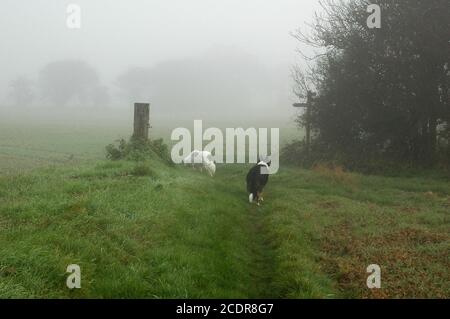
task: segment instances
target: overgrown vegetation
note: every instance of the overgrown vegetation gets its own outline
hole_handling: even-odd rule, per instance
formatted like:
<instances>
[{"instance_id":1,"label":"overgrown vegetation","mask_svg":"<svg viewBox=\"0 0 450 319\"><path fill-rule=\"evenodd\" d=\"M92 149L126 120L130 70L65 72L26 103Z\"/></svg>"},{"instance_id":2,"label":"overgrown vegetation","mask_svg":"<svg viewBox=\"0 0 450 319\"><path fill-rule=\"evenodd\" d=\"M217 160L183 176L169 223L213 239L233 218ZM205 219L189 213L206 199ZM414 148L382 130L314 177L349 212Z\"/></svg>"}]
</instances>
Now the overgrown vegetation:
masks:
<instances>
[{"instance_id":1,"label":"overgrown vegetation","mask_svg":"<svg viewBox=\"0 0 450 319\"><path fill-rule=\"evenodd\" d=\"M173 165L167 145L164 143L163 139L147 140L143 140L132 138L127 142L125 139L120 139L114 144L110 144L106 146L106 158L112 160L123 160L121 159L136 161L145 161L156 157L162 159L166 164Z\"/></svg>"},{"instance_id":2,"label":"overgrown vegetation","mask_svg":"<svg viewBox=\"0 0 450 319\"><path fill-rule=\"evenodd\" d=\"M373 1L363 0L337 1L324 1L324 14L316 16L311 32L298 31L294 35L301 42L323 50L314 58L310 70L295 68L296 93L303 99L309 91L316 91L317 95L312 103L310 120L315 132L309 162L327 161L338 162L346 167L368 171L380 169L384 166L437 167L449 168L450 162L449 131L450 115L450 48L448 44L450 7L447 0L411 1L381 0L376 2L381 8L381 29L368 29L367 24L367 7ZM291 158L300 157L297 161L304 163L298 143L292 145L286 150ZM302 115L298 122L304 124L306 115Z\"/></svg>"}]
</instances>

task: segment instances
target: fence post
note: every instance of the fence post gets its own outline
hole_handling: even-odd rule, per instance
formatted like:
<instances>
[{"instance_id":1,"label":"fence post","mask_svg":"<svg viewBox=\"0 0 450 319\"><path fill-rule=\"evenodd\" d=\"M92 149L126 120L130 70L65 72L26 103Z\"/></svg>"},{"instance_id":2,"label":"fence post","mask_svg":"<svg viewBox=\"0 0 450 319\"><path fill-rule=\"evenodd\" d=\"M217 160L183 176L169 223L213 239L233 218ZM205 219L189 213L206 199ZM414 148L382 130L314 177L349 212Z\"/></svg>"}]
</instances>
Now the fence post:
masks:
<instances>
[{"instance_id":1,"label":"fence post","mask_svg":"<svg viewBox=\"0 0 450 319\"><path fill-rule=\"evenodd\" d=\"M133 138L143 140L148 140L148 133L150 125L149 120L150 103L134 103L134 127Z\"/></svg>"}]
</instances>

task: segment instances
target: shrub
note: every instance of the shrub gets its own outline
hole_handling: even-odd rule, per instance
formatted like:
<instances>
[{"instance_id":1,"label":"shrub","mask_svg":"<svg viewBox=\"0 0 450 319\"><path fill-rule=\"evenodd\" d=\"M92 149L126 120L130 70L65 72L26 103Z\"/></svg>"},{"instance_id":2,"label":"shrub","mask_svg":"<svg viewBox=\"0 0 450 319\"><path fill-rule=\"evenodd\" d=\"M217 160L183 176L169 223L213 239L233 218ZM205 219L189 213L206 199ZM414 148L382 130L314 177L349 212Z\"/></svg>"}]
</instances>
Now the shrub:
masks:
<instances>
[{"instance_id":1,"label":"shrub","mask_svg":"<svg viewBox=\"0 0 450 319\"><path fill-rule=\"evenodd\" d=\"M151 140L150 141L149 140L151 149L155 152L157 156L158 156L168 164L173 166L173 162L171 158L170 153L168 146L164 142L162 138L161 139Z\"/></svg>"},{"instance_id":2,"label":"shrub","mask_svg":"<svg viewBox=\"0 0 450 319\"><path fill-rule=\"evenodd\" d=\"M112 160L119 160L125 158L126 150L126 146L127 142L123 139L121 139L116 142L118 142L118 146L114 145L115 144L110 144L106 146L106 158Z\"/></svg>"},{"instance_id":3,"label":"shrub","mask_svg":"<svg viewBox=\"0 0 450 319\"><path fill-rule=\"evenodd\" d=\"M282 148L280 156L281 161L283 162L292 164L305 166L306 162L305 142L301 141L293 141Z\"/></svg>"},{"instance_id":4,"label":"shrub","mask_svg":"<svg viewBox=\"0 0 450 319\"><path fill-rule=\"evenodd\" d=\"M106 146L106 158L112 160L120 160L122 159L136 161L143 161L148 160L152 158L157 158L161 159L169 165L173 165L169 153L168 146L164 143L162 139L152 140L142 140L131 138L128 142L123 139L118 140L115 144L110 144Z\"/></svg>"},{"instance_id":5,"label":"shrub","mask_svg":"<svg viewBox=\"0 0 450 319\"><path fill-rule=\"evenodd\" d=\"M398 162L388 158L382 154L376 152L372 152L368 149L364 152L360 152L360 154L349 154L342 150L339 150L317 140L313 140L311 144L309 154L306 151L306 146L304 141L294 141L284 147L281 152L281 161L286 164L290 164L299 165L305 168L311 168L325 163L331 167L336 167L340 166L351 171L355 171L366 174L374 174L379 173L388 175L411 169L410 163L402 162L401 168Z\"/></svg>"}]
</instances>

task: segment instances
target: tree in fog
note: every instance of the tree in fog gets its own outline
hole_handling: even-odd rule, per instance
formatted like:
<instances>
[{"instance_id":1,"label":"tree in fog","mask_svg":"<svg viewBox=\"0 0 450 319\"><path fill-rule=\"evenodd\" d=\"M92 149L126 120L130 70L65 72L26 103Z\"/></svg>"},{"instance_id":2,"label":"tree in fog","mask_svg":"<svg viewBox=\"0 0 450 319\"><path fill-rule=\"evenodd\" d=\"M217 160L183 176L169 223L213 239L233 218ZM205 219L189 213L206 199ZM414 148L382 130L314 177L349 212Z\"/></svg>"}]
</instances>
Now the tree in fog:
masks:
<instances>
[{"instance_id":1,"label":"tree in fog","mask_svg":"<svg viewBox=\"0 0 450 319\"><path fill-rule=\"evenodd\" d=\"M110 105L111 99L109 92L108 87L102 85L98 85L100 86L94 87L91 91L91 95L92 105L97 108L103 108Z\"/></svg>"},{"instance_id":2,"label":"tree in fog","mask_svg":"<svg viewBox=\"0 0 450 319\"><path fill-rule=\"evenodd\" d=\"M69 103L76 103L82 106L90 105L92 103L93 91L101 86L98 75L95 69L85 62L77 60L66 60L51 63L46 65L41 71L39 75L39 83L44 99L48 100L53 106L63 107Z\"/></svg>"},{"instance_id":3,"label":"tree in fog","mask_svg":"<svg viewBox=\"0 0 450 319\"><path fill-rule=\"evenodd\" d=\"M116 81L116 85L121 89L123 94L131 101L135 101L148 99L150 90L152 84L151 69L142 67L132 67L125 71L119 75Z\"/></svg>"},{"instance_id":4,"label":"tree in fog","mask_svg":"<svg viewBox=\"0 0 450 319\"><path fill-rule=\"evenodd\" d=\"M218 50L213 49L197 57L173 59L158 63L148 68L138 67L128 69L117 77L116 83L125 95L133 101L144 100L150 100L162 112L176 112L186 117L220 115L246 112L251 113L254 118L259 115L263 117L267 115L264 108L273 103L272 99L278 91L274 79L269 76L270 72L252 56L235 48Z\"/></svg>"},{"instance_id":5,"label":"tree in fog","mask_svg":"<svg viewBox=\"0 0 450 319\"><path fill-rule=\"evenodd\" d=\"M11 81L10 86L9 98L13 101L14 106L21 107L27 107L32 103L34 99L34 95L33 82L28 78L24 76L21 76Z\"/></svg>"},{"instance_id":6,"label":"tree in fog","mask_svg":"<svg viewBox=\"0 0 450 319\"><path fill-rule=\"evenodd\" d=\"M367 6L373 1L363 0L337 1L328 0L323 5L325 10L323 15L317 15L313 25L312 33L305 33L300 29L293 35L303 43L326 49L315 57L315 62L308 74L318 93L313 109L312 123L317 132L316 145L322 145L322 149L333 155L341 154L355 163L371 158L384 158L430 165L435 161L437 153L437 135L444 136L450 120L449 87L450 67L450 8L448 0L413 0L409 1L381 0L376 2L381 8L381 29L369 29L367 25Z\"/></svg>"}]
</instances>

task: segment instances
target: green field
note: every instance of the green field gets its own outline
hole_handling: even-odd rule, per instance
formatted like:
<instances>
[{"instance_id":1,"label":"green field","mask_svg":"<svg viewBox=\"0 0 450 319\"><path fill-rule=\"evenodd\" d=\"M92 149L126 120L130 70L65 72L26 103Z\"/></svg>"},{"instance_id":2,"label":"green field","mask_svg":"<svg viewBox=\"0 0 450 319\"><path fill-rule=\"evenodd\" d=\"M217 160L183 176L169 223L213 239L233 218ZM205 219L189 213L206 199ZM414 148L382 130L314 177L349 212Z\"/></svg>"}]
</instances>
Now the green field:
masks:
<instances>
[{"instance_id":1,"label":"green field","mask_svg":"<svg viewBox=\"0 0 450 319\"><path fill-rule=\"evenodd\" d=\"M448 178L438 176L399 177L366 176L319 167L312 171L282 165L278 175L272 176L265 192L265 203L260 207L248 204L244 181L249 165L220 165L214 179L188 168L168 166L155 158L143 163L124 161L111 162L104 160L104 145L128 133L126 128L41 126L22 128L4 123L0 129L0 297L53 298L133 298L214 298L387 298L450 297L450 186ZM366 266L377 263L382 268L382 289L371 290L366 287ZM66 267L70 264L81 265L81 289L69 290L66 286Z\"/></svg>"}]
</instances>

